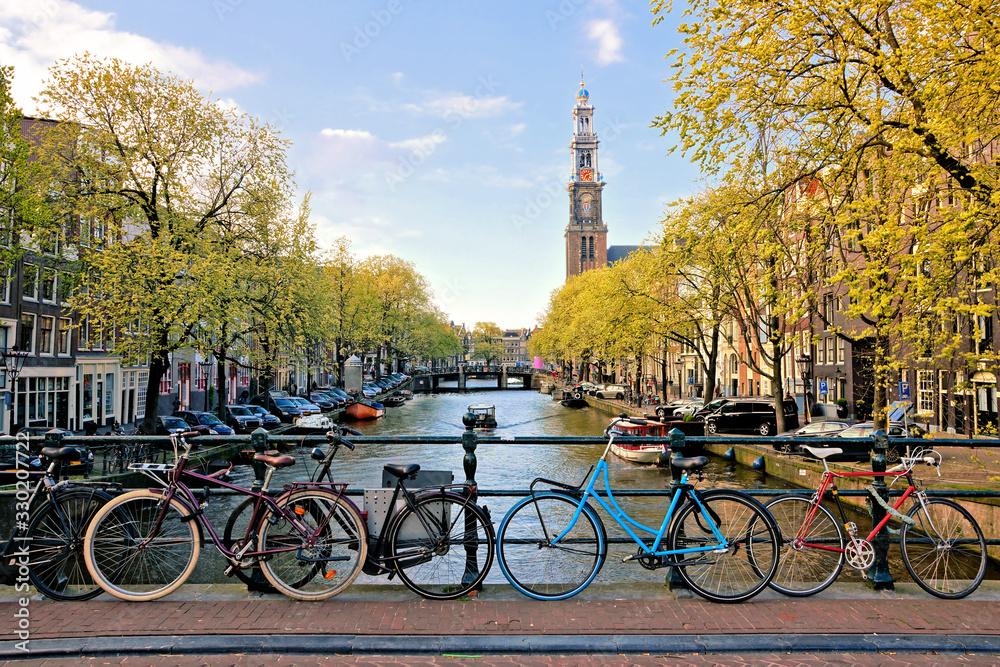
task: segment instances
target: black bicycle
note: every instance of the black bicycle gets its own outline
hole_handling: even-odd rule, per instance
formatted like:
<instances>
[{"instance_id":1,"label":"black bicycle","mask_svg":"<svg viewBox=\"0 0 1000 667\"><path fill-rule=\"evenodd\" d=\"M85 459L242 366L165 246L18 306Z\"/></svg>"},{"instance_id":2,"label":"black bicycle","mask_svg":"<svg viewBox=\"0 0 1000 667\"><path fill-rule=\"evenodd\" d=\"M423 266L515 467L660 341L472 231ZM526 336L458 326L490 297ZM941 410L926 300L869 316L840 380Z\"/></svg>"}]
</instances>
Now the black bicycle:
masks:
<instances>
[{"instance_id":1,"label":"black bicycle","mask_svg":"<svg viewBox=\"0 0 1000 667\"><path fill-rule=\"evenodd\" d=\"M121 489L119 485L106 483L58 481L62 467L82 459L83 453L74 447L43 447L37 454L47 467L33 484L27 471L16 483L16 501L14 531L0 551L0 582L22 591L21 585L26 585L24 574L27 568L27 578L42 595L55 600L89 600L103 591L93 580L84 563L83 540L88 524L97 511L113 497L107 491ZM28 456L28 440L19 438L15 446L17 460Z\"/></svg>"},{"instance_id":2,"label":"black bicycle","mask_svg":"<svg viewBox=\"0 0 1000 667\"><path fill-rule=\"evenodd\" d=\"M473 591L479 591L492 565L496 538L488 509L474 502L475 488L468 484L434 486L412 491L406 488L405 482L415 478L420 469L418 464L398 465L388 464L383 468L397 480L390 500L384 505L385 517L377 536L364 535L369 550L362 571L369 575L388 575L390 579L396 576L409 588L424 598L446 600L473 595ZM339 426L327 435L331 446L328 452L314 447L310 457L319 464L310 478L313 484L335 484L330 469L339 447L355 448L341 436L362 434L346 427ZM253 527L250 522L254 509L254 499L247 499L231 513L222 541L230 548L253 540ZM258 567L250 563L250 567L234 568L232 573L255 590L268 591L267 583ZM340 527L349 533L354 527L345 524ZM270 481L269 474L264 481L265 491ZM372 508L368 508L370 525L372 521Z\"/></svg>"}]
</instances>

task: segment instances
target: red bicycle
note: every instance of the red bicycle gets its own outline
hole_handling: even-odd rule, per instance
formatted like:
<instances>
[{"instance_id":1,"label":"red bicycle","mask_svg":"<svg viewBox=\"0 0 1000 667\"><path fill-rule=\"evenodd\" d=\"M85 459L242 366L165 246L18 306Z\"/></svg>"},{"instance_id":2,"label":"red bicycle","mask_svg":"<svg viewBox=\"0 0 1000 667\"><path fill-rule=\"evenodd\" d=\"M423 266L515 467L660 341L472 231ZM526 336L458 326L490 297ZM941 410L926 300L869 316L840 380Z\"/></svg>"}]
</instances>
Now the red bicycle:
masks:
<instances>
[{"instance_id":1,"label":"red bicycle","mask_svg":"<svg viewBox=\"0 0 1000 667\"><path fill-rule=\"evenodd\" d=\"M789 596L808 596L824 590L836 580L845 563L863 573L874 563L875 555L871 540L891 522L900 525L899 544L904 565L915 582L927 592L940 598L953 599L963 598L973 592L983 580L988 557L985 539L980 528L969 512L952 500L928 496L914 485L912 468L919 463L935 466L940 476L941 455L936 450L924 449L900 458L902 462L885 472L832 472L826 457L842 453L840 448L802 448L823 461L824 471L819 488L811 498L790 495L778 497L766 505L781 530L783 543L777 572L769 584L775 590ZM892 477L890 486L900 479L906 478L908 487L893 505L884 502L877 493L870 494L887 509L885 516L866 537L859 537L856 523L848 521L835 484L836 477ZM822 503L829 495L835 500L841 519L839 523ZM905 515L899 511L908 498L913 505Z\"/></svg>"}]
</instances>

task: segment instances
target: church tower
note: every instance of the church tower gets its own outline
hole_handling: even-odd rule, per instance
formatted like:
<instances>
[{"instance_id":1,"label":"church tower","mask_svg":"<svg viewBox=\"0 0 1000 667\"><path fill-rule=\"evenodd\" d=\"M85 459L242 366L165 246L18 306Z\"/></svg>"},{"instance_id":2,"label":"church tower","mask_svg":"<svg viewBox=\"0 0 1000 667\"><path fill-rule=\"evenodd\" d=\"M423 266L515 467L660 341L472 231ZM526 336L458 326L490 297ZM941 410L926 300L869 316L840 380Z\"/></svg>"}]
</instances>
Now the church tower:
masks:
<instances>
[{"instance_id":1,"label":"church tower","mask_svg":"<svg viewBox=\"0 0 1000 667\"><path fill-rule=\"evenodd\" d=\"M602 220L602 193L604 182L598 167L598 140L594 131L593 116L594 107L589 104L589 93L581 80L580 89L576 95L576 105L573 110L574 122L574 135L570 146L572 155L572 174L566 190L569 194L569 221L565 231L566 251L566 278L607 264L607 229Z\"/></svg>"}]
</instances>

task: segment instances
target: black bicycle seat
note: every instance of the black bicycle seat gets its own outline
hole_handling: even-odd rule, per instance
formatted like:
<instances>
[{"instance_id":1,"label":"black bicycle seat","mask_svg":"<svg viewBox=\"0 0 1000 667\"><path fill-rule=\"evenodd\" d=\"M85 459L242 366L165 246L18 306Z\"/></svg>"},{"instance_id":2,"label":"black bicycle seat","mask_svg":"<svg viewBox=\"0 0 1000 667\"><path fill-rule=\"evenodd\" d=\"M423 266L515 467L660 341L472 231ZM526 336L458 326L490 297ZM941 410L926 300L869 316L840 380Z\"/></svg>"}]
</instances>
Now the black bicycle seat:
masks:
<instances>
[{"instance_id":1,"label":"black bicycle seat","mask_svg":"<svg viewBox=\"0 0 1000 667\"><path fill-rule=\"evenodd\" d=\"M674 467L683 470L691 471L694 470L699 470L707 465L708 461L707 457L703 456L699 456L697 457L678 457L670 459L670 464Z\"/></svg>"},{"instance_id":2,"label":"black bicycle seat","mask_svg":"<svg viewBox=\"0 0 1000 667\"><path fill-rule=\"evenodd\" d=\"M44 447L39 451L40 456L53 460L62 461L75 461L81 459L81 453L77 448L67 446L62 448L48 447Z\"/></svg>"},{"instance_id":3,"label":"black bicycle seat","mask_svg":"<svg viewBox=\"0 0 1000 667\"><path fill-rule=\"evenodd\" d=\"M389 474L398 478L402 478L409 477L416 474L420 469L419 464L408 464L404 465L392 464L385 464L384 469Z\"/></svg>"}]
</instances>

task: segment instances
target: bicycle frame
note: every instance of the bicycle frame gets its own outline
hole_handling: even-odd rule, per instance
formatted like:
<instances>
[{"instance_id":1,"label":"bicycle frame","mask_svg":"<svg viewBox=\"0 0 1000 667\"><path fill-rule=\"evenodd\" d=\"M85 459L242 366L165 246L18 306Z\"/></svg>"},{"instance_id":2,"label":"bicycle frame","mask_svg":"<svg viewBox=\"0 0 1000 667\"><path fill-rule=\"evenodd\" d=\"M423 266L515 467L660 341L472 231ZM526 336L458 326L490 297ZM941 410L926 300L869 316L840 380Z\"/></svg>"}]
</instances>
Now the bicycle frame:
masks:
<instances>
[{"instance_id":1,"label":"bicycle frame","mask_svg":"<svg viewBox=\"0 0 1000 667\"><path fill-rule=\"evenodd\" d=\"M892 507L897 512L908 497L915 493L923 506L923 502L916 487L913 482L911 469L897 471L875 472L836 472L829 470L824 459L825 470L819 487L813 496L811 508L795 536L793 543L797 545L837 552L845 552L842 548L802 541L802 537L811 526L817 512L817 508L825 497L828 491L836 502L843 526L848 523L845 511L839 497L838 490L834 482L836 478L859 477L892 477L894 482L902 477L907 477L908 487ZM864 541L871 542L893 516L887 512L881 521L874 527Z\"/></svg>"},{"instance_id":2,"label":"bicycle frame","mask_svg":"<svg viewBox=\"0 0 1000 667\"><path fill-rule=\"evenodd\" d=\"M301 536L306 538L306 547L312 547L330 520L332 512L313 531L307 527L292 513L286 511L278 505L277 500L264 491L256 492L231 484L210 476L186 470L187 456L177 458L177 467L170 471L167 483L150 474L153 479L164 485L162 489L150 488L151 492L163 494L163 502L152 531L150 539L157 534L168 509L171 500L176 499L189 510L191 519L196 519L206 529L215 547L231 562L238 562L247 557L257 557L298 550L304 545L300 545L257 551L247 551L248 544L238 552L231 551L223 545L210 520L206 517L196 496L182 479L189 478L213 484L257 499L245 539L256 524L263 510L272 512L291 524ZM288 484L278 499L283 498L296 491L312 488L320 488L336 493L339 501L347 485L307 483Z\"/></svg>"},{"instance_id":3,"label":"bicycle frame","mask_svg":"<svg viewBox=\"0 0 1000 667\"><path fill-rule=\"evenodd\" d=\"M589 480L581 495L578 505L567 527L558 535L549 541L549 546L556 546L573 529L582 513L588 498L594 498L642 550L644 556L664 556L723 551L729 548L728 543L696 493L689 493L694 489L688 482L687 472L682 473L679 490L673 496L669 507L658 529L646 526L632 519L619 505L613 494L609 481L607 459L614 438L613 434L604 452L592 473L589 474ZM659 550L661 543L676 509L684 496L690 497L696 504L719 544L675 550ZM604 488L610 502L604 500L594 489L599 478L603 480ZM654 536L652 546L647 546L644 540L634 531L632 527ZM544 519L539 515L544 531ZM549 480L539 480L548 483L553 483ZM532 496L536 495L532 488Z\"/></svg>"}]
</instances>

